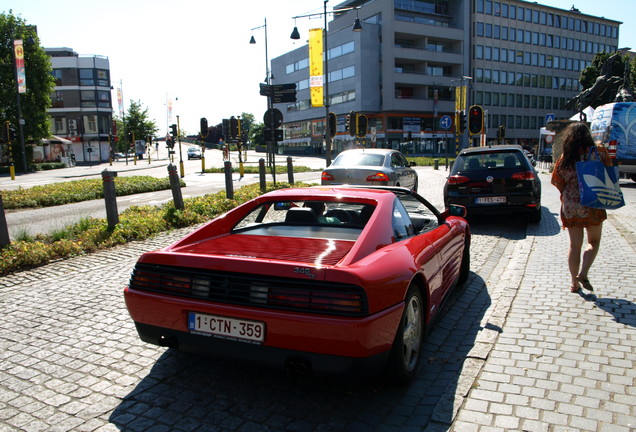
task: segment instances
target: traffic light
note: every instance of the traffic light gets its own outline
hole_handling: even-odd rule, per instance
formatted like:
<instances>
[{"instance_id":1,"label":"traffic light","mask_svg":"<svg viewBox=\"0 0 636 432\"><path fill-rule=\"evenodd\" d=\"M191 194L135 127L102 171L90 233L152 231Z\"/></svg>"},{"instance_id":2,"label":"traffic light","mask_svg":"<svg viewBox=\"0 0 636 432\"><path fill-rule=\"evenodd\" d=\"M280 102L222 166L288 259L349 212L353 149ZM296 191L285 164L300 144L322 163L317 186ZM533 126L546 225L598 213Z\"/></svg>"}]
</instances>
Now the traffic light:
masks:
<instances>
[{"instance_id":1,"label":"traffic light","mask_svg":"<svg viewBox=\"0 0 636 432\"><path fill-rule=\"evenodd\" d=\"M473 135L481 134L483 130L484 117L483 108L478 105L474 105L469 108L468 119L468 129L470 134Z\"/></svg>"},{"instance_id":2,"label":"traffic light","mask_svg":"<svg viewBox=\"0 0 636 432\"><path fill-rule=\"evenodd\" d=\"M240 120L233 116L231 116L229 120L230 125L229 123L230 128L229 133L231 139L237 139L240 135Z\"/></svg>"},{"instance_id":3,"label":"traffic light","mask_svg":"<svg viewBox=\"0 0 636 432\"><path fill-rule=\"evenodd\" d=\"M222 133L222 137L225 139L227 139L229 138L230 128L230 120L228 119L222 119L221 129Z\"/></svg>"},{"instance_id":4,"label":"traffic light","mask_svg":"<svg viewBox=\"0 0 636 432\"><path fill-rule=\"evenodd\" d=\"M458 118L457 130L460 135L464 133L466 128L466 115L463 111L459 111L458 113L457 120Z\"/></svg>"},{"instance_id":5,"label":"traffic light","mask_svg":"<svg viewBox=\"0 0 636 432\"><path fill-rule=\"evenodd\" d=\"M347 126L349 133L352 137L356 136L357 130L357 113L353 111L352 110L349 114L348 119Z\"/></svg>"},{"instance_id":6,"label":"traffic light","mask_svg":"<svg viewBox=\"0 0 636 432\"><path fill-rule=\"evenodd\" d=\"M335 113L330 112L328 116L328 131L329 137L333 138L336 135L337 131L337 117Z\"/></svg>"},{"instance_id":7,"label":"traffic light","mask_svg":"<svg viewBox=\"0 0 636 432\"><path fill-rule=\"evenodd\" d=\"M357 114L356 117L356 135L358 138L362 138L366 136L367 132L368 124L368 119L366 115L362 114Z\"/></svg>"},{"instance_id":8,"label":"traffic light","mask_svg":"<svg viewBox=\"0 0 636 432\"><path fill-rule=\"evenodd\" d=\"M171 124L173 125L170 125L171 130L171 134L173 138L178 138L178 132L177 125L175 124Z\"/></svg>"},{"instance_id":9,"label":"traffic light","mask_svg":"<svg viewBox=\"0 0 636 432\"><path fill-rule=\"evenodd\" d=\"M208 133L208 122L206 118L201 118L200 121L200 134L202 138L207 137Z\"/></svg>"}]
</instances>

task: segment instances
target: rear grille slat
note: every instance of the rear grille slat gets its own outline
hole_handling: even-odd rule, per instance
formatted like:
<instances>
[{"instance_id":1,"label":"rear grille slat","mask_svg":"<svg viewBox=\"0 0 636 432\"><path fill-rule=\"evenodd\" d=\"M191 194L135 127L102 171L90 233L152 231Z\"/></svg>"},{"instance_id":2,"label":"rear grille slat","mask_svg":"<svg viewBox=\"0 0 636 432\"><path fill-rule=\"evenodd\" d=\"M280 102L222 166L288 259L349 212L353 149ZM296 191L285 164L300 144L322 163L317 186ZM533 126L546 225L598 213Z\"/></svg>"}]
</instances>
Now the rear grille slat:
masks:
<instances>
[{"instance_id":1,"label":"rear grille slat","mask_svg":"<svg viewBox=\"0 0 636 432\"><path fill-rule=\"evenodd\" d=\"M343 316L365 316L368 312L366 293L360 286L287 278L257 276L244 274L140 263L135 267L130 280L130 288L150 292L219 303L290 311Z\"/></svg>"}]
</instances>

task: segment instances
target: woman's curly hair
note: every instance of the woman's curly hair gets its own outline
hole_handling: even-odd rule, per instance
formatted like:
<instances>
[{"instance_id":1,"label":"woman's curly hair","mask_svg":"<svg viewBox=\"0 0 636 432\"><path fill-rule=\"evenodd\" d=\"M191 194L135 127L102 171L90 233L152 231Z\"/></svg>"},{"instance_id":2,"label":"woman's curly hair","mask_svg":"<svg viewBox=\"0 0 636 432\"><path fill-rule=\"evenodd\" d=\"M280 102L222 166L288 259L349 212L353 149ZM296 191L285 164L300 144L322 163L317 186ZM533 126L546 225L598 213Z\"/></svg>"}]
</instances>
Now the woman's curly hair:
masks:
<instances>
[{"instance_id":1,"label":"woman's curly hair","mask_svg":"<svg viewBox=\"0 0 636 432\"><path fill-rule=\"evenodd\" d=\"M588 126L582 122L578 122L568 125L561 135L561 141L563 145L563 166L574 169L577 161L579 161L581 154L588 151L590 147L594 146L595 144Z\"/></svg>"}]
</instances>

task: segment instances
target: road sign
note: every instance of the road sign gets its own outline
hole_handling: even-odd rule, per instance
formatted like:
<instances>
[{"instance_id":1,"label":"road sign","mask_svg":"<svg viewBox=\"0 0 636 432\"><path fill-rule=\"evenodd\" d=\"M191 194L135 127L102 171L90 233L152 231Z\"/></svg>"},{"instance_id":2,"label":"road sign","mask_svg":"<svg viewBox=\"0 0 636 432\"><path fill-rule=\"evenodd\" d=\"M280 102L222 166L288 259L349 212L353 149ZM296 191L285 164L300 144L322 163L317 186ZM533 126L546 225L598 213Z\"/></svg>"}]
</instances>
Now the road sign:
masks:
<instances>
[{"instance_id":1,"label":"road sign","mask_svg":"<svg viewBox=\"0 0 636 432\"><path fill-rule=\"evenodd\" d=\"M283 116L281 111L275 108L271 108L266 111L263 117L263 121L267 129L275 129L279 128L282 124L283 120Z\"/></svg>"},{"instance_id":2,"label":"road sign","mask_svg":"<svg viewBox=\"0 0 636 432\"><path fill-rule=\"evenodd\" d=\"M284 140L283 139L283 130L281 129L274 129L273 131L275 140L279 142ZM270 129L264 129L264 138L266 142L271 142L272 140L272 130Z\"/></svg>"},{"instance_id":3,"label":"road sign","mask_svg":"<svg viewBox=\"0 0 636 432\"><path fill-rule=\"evenodd\" d=\"M296 84L285 84L269 85L260 83L260 95L265 96L271 97L273 103L296 102Z\"/></svg>"},{"instance_id":4,"label":"road sign","mask_svg":"<svg viewBox=\"0 0 636 432\"><path fill-rule=\"evenodd\" d=\"M450 129L452 124L452 120L450 116L448 115L443 115L440 119L439 124L440 128L446 130Z\"/></svg>"},{"instance_id":5,"label":"road sign","mask_svg":"<svg viewBox=\"0 0 636 432\"><path fill-rule=\"evenodd\" d=\"M553 113L548 113L550 114L546 114L545 119L545 124L546 124L551 121L554 121L555 119L555 114Z\"/></svg>"}]
</instances>

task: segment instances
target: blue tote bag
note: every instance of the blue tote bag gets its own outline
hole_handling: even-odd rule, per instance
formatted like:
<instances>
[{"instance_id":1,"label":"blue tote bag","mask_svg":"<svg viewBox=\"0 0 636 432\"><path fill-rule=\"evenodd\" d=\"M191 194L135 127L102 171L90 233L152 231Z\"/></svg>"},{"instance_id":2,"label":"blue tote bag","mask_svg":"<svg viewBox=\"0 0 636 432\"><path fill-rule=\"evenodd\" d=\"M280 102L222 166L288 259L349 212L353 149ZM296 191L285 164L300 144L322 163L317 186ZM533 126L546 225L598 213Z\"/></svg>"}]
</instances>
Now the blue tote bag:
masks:
<instances>
[{"instance_id":1,"label":"blue tote bag","mask_svg":"<svg viewBox=\"0 0 636 432\"><path fill-rule=\"evenodd\" d=\"M605 166L599 157L595 146L593 146L586 160L577 162L576 169L579 187L580 199L580 204L587 207L603 209L616 209L625 205L624 198L619 183L619 175L618 168L613 166L609 167Z\"/></svg>"}]
</instances>

